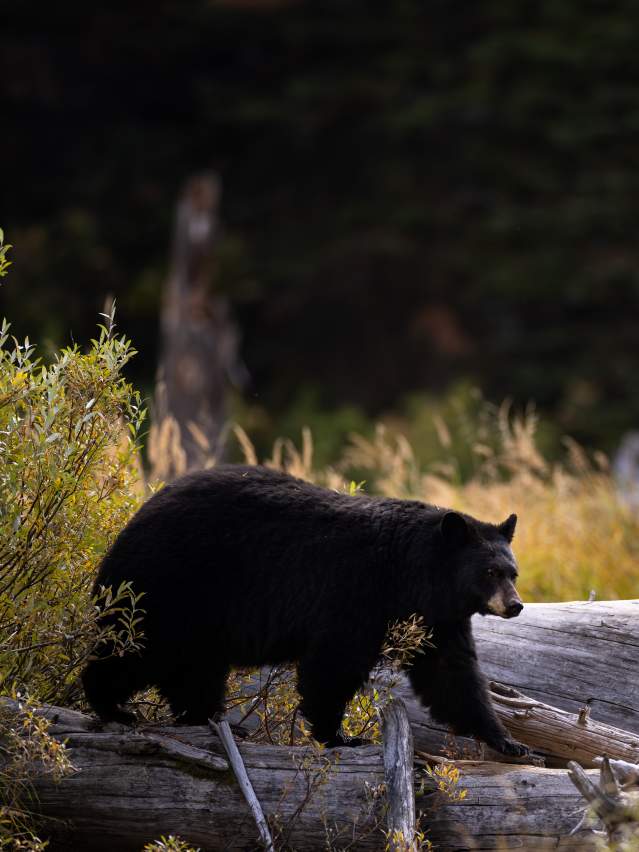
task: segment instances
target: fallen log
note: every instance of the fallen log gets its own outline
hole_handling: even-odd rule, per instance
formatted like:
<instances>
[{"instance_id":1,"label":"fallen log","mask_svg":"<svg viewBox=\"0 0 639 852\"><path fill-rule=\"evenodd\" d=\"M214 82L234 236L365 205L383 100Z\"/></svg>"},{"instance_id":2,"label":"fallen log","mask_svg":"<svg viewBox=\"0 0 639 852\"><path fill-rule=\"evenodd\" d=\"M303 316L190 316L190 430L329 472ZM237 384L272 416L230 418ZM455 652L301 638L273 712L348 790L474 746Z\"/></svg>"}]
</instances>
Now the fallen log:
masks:
<instances>
[{"instance_id":1,"label":"fallen log","mask_svg":"<svg viewBox=\"0 0 639 852\"><path fill-rule=\"evenodd\" d=\"M622 601L545 604L527 604L519 618L508 620L492 617L474 616L473 626L481 669L489 679L513 688L547 706L568 712L576 719L585 707L588 723L583 730L601 723L623 731L623 747L613 756L636 761L636 749L639 743L631 734L639 734L639 690L635 687L639 680L639 601ZM484 757L499 760L499 756L470 739L451 737L447 728L434 722L415 696L406 677L398 676L393 692L404 699L412 727L416 749L434 754L449 753L467 757ZM533 742L562 765L569 759L579 759L567 748L552 748L545 739ZM592 757L605 751L593 742L583 757L585 765L592 765ZM514 723L513 715L503 703L496 708L507 726ZM513 734L528 743L522 718L513 728Z\"/></svg>"},{"instance_id":2,"label":"fallen log","mask_svg":"<svg viewBox=\"0 0 639 852\"><path fill-rule=\"evenodd\" d=\"M113 725L94 731L95 720L76 712L50 706L42 711L52 720L51 734L65 741L77 772L57 783L46 777L35 777L33 786L51 838L51 850L139 851L144 844L164 834L175 834L204 850L260 848L258 832L237 780L228 767L221 742L208 727L165 727L133 730ZM310 748L289 748L239 743L239 749L256 796L269 820L276 845L302 850L324 849L329 834L337 844L353 843L352 849L379 849L384 826L384 797L372 795L384 786L384 767L379 746L318 751ZM216 762L209 767L175 760L160 748L143 753L136 743L150 734L157 740L176 742L181 746L210 754Z\"/></svg>"},{"instance_id":3,"label":"fallen log","mask_svg":"<svg viewBox=\"0 0 639 852\"><path fill-rule=\"evenodd\" d=\"M527 604L519 617L510 620L477 616L472 619L481 668L489 679L516 688L530 697L572 713L578 713L583 706L590 706L593 718L612 726L639 733L639 690L635 687L639 680L639 600L617 601Z\"/></svg>"},{"instance_id":4,"label":"fallen log","mask_svg":"<svg viewBox=\"0 0 639 852\"><path fill-rule=\"evenodd\" d=\"M52 850L137 851L161 834L176 834L204 851L259 847L256 825L233 773L228 767L220 741L208 727L163 727L133 730L117 726L95 730L95 720L76 712L47 706L41 711L52 721L50 732L66 741L77 772L57 782L45 775L32 779ZM335 848L384 849L390 817L384 790L393 783L385 769L383 750L378 746L321 750L240 743L238 747L252 786L270 827L276 849L314 850L326 848L329 838ZM527 849L553 848L590 850L589 839L569 838L581 800L565 771L462 761L460 787L468 791L462 801L451 802L430 777L424 780L425 792L418 800L422 831L441 849L498 849L500 843ZM400 817L410 834L412 819L409 806ZM406 752L407 739L401 735L398 755ZM399 788L408 789L403 769Z\"/></svg>"},{"instance_id":5,"label":"fallen log","mask_svg":"<svg viewBox=\"0 0 639 852\"><path fill-rule=\"evenodd\" d=\"M517 848L529 852L542 852L546 850L580 850L586 852L597 849L595 838L586 830L571 834L579 820L579 813L583 806L565 770L459 760L456 764L461 771L460 787L467 792L461 801L451 802L444 792L428 792L417 800L422 814L421 823L438 852L469 850L474 851ZM599 774L589 769L585 774L594 779Z\"/></svg>"}]
</instances>

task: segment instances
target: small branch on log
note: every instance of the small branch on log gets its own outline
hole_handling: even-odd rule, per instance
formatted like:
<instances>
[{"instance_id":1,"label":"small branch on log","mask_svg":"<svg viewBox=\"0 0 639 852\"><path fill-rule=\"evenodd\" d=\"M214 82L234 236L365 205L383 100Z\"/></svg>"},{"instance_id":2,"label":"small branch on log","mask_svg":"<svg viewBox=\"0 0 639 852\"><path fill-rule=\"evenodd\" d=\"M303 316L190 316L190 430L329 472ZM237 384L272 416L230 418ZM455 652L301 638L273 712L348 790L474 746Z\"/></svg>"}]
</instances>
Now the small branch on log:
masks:
<instances>
[{"instance_id":1,"label":"small branch on log","mask_svg":"<svg viewBox=\"0 0 639 852\"><path fill-rule=\"evenodd\" d=\"M600 775L598 785L593 779L588 777L580 765L571 761L568 765L568 774L572 782L586 801L592 811L602 822L605 827L608 841L616 848L633 848L639 837L639 789L627 790L621 788L610 760L605 755L600 761ZM586 813L579 826L587 822L588 814Z\"/></svg>"},{"instance_id":2,"label":"small branch on log","mask_svg":"<svg viewBox=\"0 0 639 852\"><path fill-rule=\"evenodd\" d=\"M621 783L622 787L635 786L639 786L639 765L620 760L610 759L609 763ZM602 757L597 757L594 762L597 766L601 766L604 760Z\"/></svg>"},{"instance_id":3,"label":"small branch on log","mask_svg":"<svg viewBox=\"0 0 639 852\"><path fill-rule=\"evenodd\" d=\"M541 702L532 700L515 689L491 682L490 687L492 700L498 715L513 736L548 757L562 761L575 760L583 766L594 767L597 756L605 753L617 759L626 760L633 763L639 761L639 738L637 734L607 725L580 714L569 713Z\"/></svg>"},{"instance_id":4,"label":"small branch on log","mask_svg":"<svg viewBox=\"0 0 639 852\"><path fill-rule=\"evenodd\" d=\"M391 840L399 834L403 840L402 849L411 850L415 849L416 820L415 811L415 798L413 778L413 740L405 705L399 697L388 702L382 712L383 751L386 791L388 806L387 824Z\"/></svg>"},{"instance_id":5,"label":"small branch on log","mask_svg":"<svg viewBox=\"0 0 639 852\"><path fill-rule=\"evenodd\" d=\"M195 747L166 735L139 732L114 733L113 732L73 733L66 738L68 748L77 748L89 743L92 750L112 752L114 751L121 755L164 758L187 769L192 767L209 772L223 772L228 770L229 766L226 760L203 749Z\"/></svg>"},{"instance_id":6,"label":"small branch on log","mask_svg":"<svg viewBox=\"0 0 639 852\"><path fill-rule=\"evenodd\" d=\"M264 846L268 852L275 852L269 828L260 804L249 778L241 756L234 739L228 722L222 719L218 722L209 719L209 724L212 729L219 737L228 756L229 761L237 779L241 790L248 804L260 834Z\"/></svg>"}]
</instances>

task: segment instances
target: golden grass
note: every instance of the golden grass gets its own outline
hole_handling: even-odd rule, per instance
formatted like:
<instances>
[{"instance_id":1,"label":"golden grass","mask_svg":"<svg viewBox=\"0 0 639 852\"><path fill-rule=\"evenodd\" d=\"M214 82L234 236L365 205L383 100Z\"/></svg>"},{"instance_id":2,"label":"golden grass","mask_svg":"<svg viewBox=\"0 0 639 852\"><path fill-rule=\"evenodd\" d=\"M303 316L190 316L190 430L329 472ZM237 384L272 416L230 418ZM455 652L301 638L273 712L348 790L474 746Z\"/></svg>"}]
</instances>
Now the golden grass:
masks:
<instances>
[{"instance_id":1,"label":"golden grass","mask_svg":"<svg viewBox=\"0 0 639 852\"><path fill-rule=\"evenodd\" d=\"M366 480L364 490L388 496L415 499L467 512L483 520L499 522L515 511L519 518L513 547L520 566L520 589L525 601L586 600L593 590L598 599L639 598L639 518L619 497L606 460L600 453L588 458L578 445L567 439L565 458L561 463L550 463L540 455L535 442L536 419L532 412L516 418L505 404L494 414L490 444L478 443L472 448L477 461L475 475L465 482L458 481L456 459L449 457L450 443L446 425L441 419L436 425L442 452L440 461L425 470L418 462L407 438L379 424L372 439L353 434L334 468L314 469L312 431L304 428L299 450L289 438L276 441L271 456L261 463L337 490L352 491L351 472ZM163 470L162 459L170 454L174 461L179 443L174 422L164 436L152 434L156 474ZM230 429L247 464L259 462L249 436L237 425Z\"/></svg>"},{"instance_id":2,"label":"golden grass","mask_svg":"<svg viewBox=\"0 0 639 852\"><path fill-rule=\"evenodd\" d=\"M371 478L365 488L384 495L415 499L468 512L483 520L499 522L515 511L519 519L513 547L520 566L520 590L527 601L585 600L593 590L599 600L639 597L639 518L619 497L606 460L600 453L589 459L573 441L566 441L566 456L562 463L549 464L539 453L535 444L536 417L530 413L523 417L512 417L507 406L502 406L494 421L496 451L483 444L473 447L477 460L476 474L467 482L456 481L454 459L446 459L446 424L438 423L442 446L442 461L428 470L421 469L407 440L379 425L372 440L353 434L336 468L315 472L312 467L312 443L309 431L305 434L301 453L289 443L267 463L331 487L349 490L343 471L363 471Z\"/></svg>"}]
</instances>

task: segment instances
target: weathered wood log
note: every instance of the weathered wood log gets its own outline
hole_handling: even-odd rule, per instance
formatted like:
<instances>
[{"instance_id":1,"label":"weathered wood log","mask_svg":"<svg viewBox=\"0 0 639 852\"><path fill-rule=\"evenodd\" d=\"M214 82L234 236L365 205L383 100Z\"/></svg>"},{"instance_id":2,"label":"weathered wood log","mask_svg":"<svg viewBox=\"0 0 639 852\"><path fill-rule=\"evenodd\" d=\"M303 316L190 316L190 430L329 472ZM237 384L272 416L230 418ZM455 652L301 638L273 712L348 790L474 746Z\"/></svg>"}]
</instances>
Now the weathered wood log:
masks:
<instances>
[{"instance_id":1,"label":"weathered wood log","mask_svg":"<svg viewBox=\"0 0 639 852\"><path fill-rule=\"evenodd\" d=\"M404 702L399 697L387 703L382 713L383 757L385 774L386 796L388 806L387 825L393 849L393 842L398 840L403 843L401 848L407 850L415 849L416 818L415 811L415 798L413 778L413 765L414 759L412 734Z\"/></svg>"},{"instance_id":2,"label":"weathered wood log","mask_svg":"<svg viewBox=\"0 0 639 852\"><path fill-rule=\"evenodd\" d=\"M602 722L639 734L639 690L635 687L639 681L639 600L617 601L527 604L520 616L513 620L476 616L473 622L481 667L489 679L515 688L533 698L574 713L586 705L591 706L592 716Z\"/></svg>"},{"instance_id":3,"label":"weathered wood log","mask_svg":"<svg viewBox=\"0 0 639 852\"><path fill-rule=\"evenodd\" d=\"M548 769L482 762L461 761L456 764L461 771L460 787L467 791L462 801L451 802L444 792L431 792L418 799L418 806L422 813L421 824L438 852L516 849L537 852L545 850L579 850L589 852L597 848L595 840L589 832L580 831L571 836L579 817L580 803L566 771L562 769ZM589 769L586 776L596 778L598 773Z\"/></svg>"},{"instance_id":4,"label":"weathered wood log","mask_svg":"<svg viewBox=\"0 0 639 852\"><path fill-rule=\"evenodd\" d=\"M519 690L529 697L576 715L585 707L591 708L590 720L607 724L630 733L639 734L639 625L639 600L583 603L528 604L517 619L505 620L494 617L474 617L473 626L481 669L488 678ZM405 699L417 750L436 754L451 748L461 755L479 757L481 753L475 741L463 738L452 739L446 728L433 722L414 695L406 678L401 678L394 692ZM492 759L495 755L485 749L484 755Z\"/></svg>"},{"instance_id":5,"label":"weathered wood log","mask_svg":"<svg viewBox=\"0 0 639 852\"><path fill-rule=\"evenodd\" d=\"M51 850L139 851L145 843L164 834L176 834L204 851L260 848L258 831L236 778L228 767L221 742L208 727L172 727L131 730L117 725L94 731L95 722L78 712L50 707L43 711L52 720L51 733L66 741L77 772L57 783L48 777L36 775L33 782L41 813L47 818L45 829L51 833ZM310 748L289 748L240 743L239 749L254 791L269 822L276 846L302 850L324 849L329 834L336 846L351 844L353 850L376 850L384 847L385 801L383 794L384 768L380 746L316 751ZM177 743L180 759L173 754L174 748L157 746L166 742ZM154 746L147 749L139 745L149 737ZM211 756L210 766L202 763L202 752ZM189 763L189 750L196 758Z\"/></svg>"},{"instance_id":6,"label":"weathered wood log","mask_svg":"<svg viewBox=\"0 0 639 852\"><path fill-rule=\"evenodd\" d=\"M45 708L43 712L52 720L51 733L66 740L77 772L57 783L48 777L34 777L34 787L52 839L51 850L139 851L145 843L163 834L175 833L205 851L256 848L259 842L255 824L233 773L226 766L220 742L207 727L172 727L133 731L112 725L113 730L94 730L95 722L82 714L58 708ZM388 781L381 747L373 746L317 751L307 748L238 744L249 778L273 832L275 845L302 851L326 848L327 836L337 848L360 850L384 848L387 810L383 790ZM569 837L581 799L564 771L461 761L462 776L458 786L468 791L463 801L451 802L446 795L433 789L434 781L425 778L426 793L418 799L422 828L440 850L514 848L525 849L592 849L588 836ZM148 737L154 745L149 749L139 747ZM214 758L210 763L201 760L202 751ZM167 741L178 745L165 747Z\"/></svg>"}]
</instances>

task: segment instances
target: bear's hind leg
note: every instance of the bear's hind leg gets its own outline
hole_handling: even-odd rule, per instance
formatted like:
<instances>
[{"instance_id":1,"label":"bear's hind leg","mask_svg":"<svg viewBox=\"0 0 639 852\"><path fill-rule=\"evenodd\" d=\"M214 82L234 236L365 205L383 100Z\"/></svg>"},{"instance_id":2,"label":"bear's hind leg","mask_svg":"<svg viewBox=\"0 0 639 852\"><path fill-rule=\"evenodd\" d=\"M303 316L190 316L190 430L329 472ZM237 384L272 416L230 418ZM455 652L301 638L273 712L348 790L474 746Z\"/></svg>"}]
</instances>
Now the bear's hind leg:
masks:
<instances>
[{"instance_id":1,"label":"bear's hind leg","mask_svg":"<svg viewBox=\"0 0 639 852\"><path fill-rule=\"evenodd\" d=\"M120 657L116 656L105 659L90 660L81 677L86 697L91 707L103 722L117 722L128 725L134 724L136 718L133 713L123 710L119 707L130 699L132 695L146 685L141 679L132 656Z\"/></svg>"},{"instance_id":2,"label":"bear's hind leg","mask_svg":"<svg viewBox=\"0 0 639 852\"><path fill-rule=\"evenodd\" d=\"M187 725L206 725L208 720L224 710L224 698L229 667L215 669L195 670L184 670L162 680L158 684L159 690L169 703L177 723Z\"/></svg>"},{"instance_id":3,"label":"bear's hind leg","mask_svg":"<svg viewBox=\"0 0 639 852\"><path fill-rule=\"evenodd\" d=\"M359 745L361 741L346 739L341 732L341 725L347 703L368 678L369 668L365 665L345 671L339 669L338 657L329 655L324 659L302 660L298 666L298 688L301 698L300 710L311 726L314 738L330 747L345 745Z\"/></svg>"}]
</instances>

